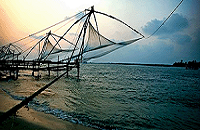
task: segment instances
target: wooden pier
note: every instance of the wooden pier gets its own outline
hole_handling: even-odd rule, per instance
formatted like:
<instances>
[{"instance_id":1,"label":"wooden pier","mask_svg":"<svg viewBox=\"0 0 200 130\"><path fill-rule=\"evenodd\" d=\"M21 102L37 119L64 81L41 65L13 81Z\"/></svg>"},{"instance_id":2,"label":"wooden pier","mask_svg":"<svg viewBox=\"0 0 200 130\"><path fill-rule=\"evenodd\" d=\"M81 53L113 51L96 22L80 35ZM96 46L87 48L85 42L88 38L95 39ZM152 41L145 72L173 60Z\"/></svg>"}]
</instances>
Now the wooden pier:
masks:
<instances>
[{"instance_id":1,"label":"wooden pier","mask_svg":"<svg viewBox=\"0 0 200 130\"><path fill-rule=\"evenodd\" d=\"M49 76L50 76L51 71L57 72L57 77L59 71L67 71L67 75L68 77L68 72L74 68L78 69L77 70L77 78L79 78L79 70L80 66L78 61L76 60L73 62L67 63L69 62L63 62L59 61L55 62L47 60L43 61L27 60L0 60L0 68L1 74L0 72L0 77L5 76L10 77L14 79L18 79L20 69L21 70L31 70L32 72L32 76L35 76L35 72L43 71L47 71Z\"/></svg>"}]
</instances>

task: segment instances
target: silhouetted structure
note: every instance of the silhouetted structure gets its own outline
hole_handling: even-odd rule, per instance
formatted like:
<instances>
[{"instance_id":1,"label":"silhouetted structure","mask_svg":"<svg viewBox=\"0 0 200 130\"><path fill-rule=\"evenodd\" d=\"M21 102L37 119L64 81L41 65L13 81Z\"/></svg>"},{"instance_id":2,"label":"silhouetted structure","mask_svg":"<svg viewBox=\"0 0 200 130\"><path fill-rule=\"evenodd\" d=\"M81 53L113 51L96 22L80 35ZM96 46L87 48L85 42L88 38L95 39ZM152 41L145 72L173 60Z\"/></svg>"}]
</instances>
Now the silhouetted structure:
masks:
<instances>
[{"instance_id":1,"label":"silhouetted structure","mask_svg":"<svg viewBox=\"0 0 200 130\"><path fill-rule=\"evenodd\" d=\"M182 62L176 62L172 65L175 67L186 67L186 64L188 63L183 63L183 60L180 61Z\"/></svg>"},{"instance_id":2,"label":"silhouetted structure","mask_svg":"<svg viewBox=\"0 0 200 130\"><path fill-rule=\"evenodd\" d=\"M186 61L184 64L182 59L181 62L176 62L172 65L175 67L186 67L186 69L190 69L197 70L200 68L200 62L195 61L197 60L190 61L187 63Z\"/></svg>"},{"instance_id":3,"label":"silhouetted structure","mask_svg":"<svg viewBox=\"0 0 200 130\"><path fill-rule=\"evenodd\" d=\"M189 61L187 65L186 64L186 69L190 69L197 70L200 68L200 62L196 62L196 60L192 60L194 61Z\"/></svg>"},{"instance_id":4,"label":"silhouetted structure","mask_svg":"<svg viewBox=\"0 0 200 130\"><path fill-rule=\"evenodd\" d=\"M68 71L72 70L73 68L77 68L77 77L79 77L79 64L78 60L76 60L73 62L67 63L69 62L65 62L57 61L59 62L47 61L42 61L26 60L0 60L0 69L1 73L0 77L3 76L7 76L8 78L17 79L18 79L18 74L20 70L31 70L32 72L32 76L36 76L34 74L35 72L44 71L48 71L48 75L50 76L50 72L53 71L58 71L56 72L63 71L67 71L67 77L68 75Z\"/></svg>"}]
</instances>

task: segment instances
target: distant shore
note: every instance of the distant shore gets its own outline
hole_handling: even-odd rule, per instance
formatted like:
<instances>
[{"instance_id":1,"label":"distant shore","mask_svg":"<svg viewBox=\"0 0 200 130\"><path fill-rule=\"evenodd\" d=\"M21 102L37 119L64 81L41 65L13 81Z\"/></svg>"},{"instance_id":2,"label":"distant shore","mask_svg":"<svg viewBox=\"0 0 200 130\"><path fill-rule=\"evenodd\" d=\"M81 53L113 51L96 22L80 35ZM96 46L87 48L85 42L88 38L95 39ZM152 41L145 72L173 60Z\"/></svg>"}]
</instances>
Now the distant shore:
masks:
<instances>
[{"instance_id":1,"label":"distant shore","mask_svg":"<svg viewBox=\"0 0 200 130\"><path fill-rule=\"evenodd\" d=\"M198 62L195 60L193 61L191 61L183 63L183 61L179 62L176 62L172 64L158 64L142 63L128 63L112 62L104 63L98 62L100 63L89 62L85 64L108 64L123 65L135 65L148 66L152 66L167 67L186 67L184 68L189 69L198 70L200 67L200 62Z\"/></svg>"},{"instance_id":2,"label":"distant shore","mask_svg":"<svg viewBox=\"0 0 200 130\"><path fill-rule=\"evenodd\" d=\"M85 64L110 64L123 65L136 65L149 66L154 66L167 67L175 67L173 65L167 64L146 64L142 63L144 64L140 63L98 63L90 62Z\"/></svg>"}]
</instances>

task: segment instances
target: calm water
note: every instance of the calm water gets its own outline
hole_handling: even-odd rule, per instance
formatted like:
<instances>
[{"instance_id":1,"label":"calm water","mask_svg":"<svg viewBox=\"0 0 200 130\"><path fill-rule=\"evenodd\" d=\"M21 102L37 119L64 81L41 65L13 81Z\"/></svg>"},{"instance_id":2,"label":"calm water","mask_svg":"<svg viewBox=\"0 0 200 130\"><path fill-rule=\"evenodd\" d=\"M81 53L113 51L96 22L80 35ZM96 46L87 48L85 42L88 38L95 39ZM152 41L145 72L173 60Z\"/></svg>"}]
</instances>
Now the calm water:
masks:
<instances>
[{"instance_id":1,"label":"calm water","mask_svg":"<svg viewBox=\"0 0 200 130\"><path fill-rule=\"evenodd\" d=\"M200 129L200 70L187 70L184 68L158 67L136 66L114 65L83 64L81 67L80 81L76 83L75 79L64 79L65 85L50 88L57 92L57 96L49 97L37 98L38 101L31 102L29 105L37 110L52 114L61 119L100 129Z\"/></svg>"}]
</instances>

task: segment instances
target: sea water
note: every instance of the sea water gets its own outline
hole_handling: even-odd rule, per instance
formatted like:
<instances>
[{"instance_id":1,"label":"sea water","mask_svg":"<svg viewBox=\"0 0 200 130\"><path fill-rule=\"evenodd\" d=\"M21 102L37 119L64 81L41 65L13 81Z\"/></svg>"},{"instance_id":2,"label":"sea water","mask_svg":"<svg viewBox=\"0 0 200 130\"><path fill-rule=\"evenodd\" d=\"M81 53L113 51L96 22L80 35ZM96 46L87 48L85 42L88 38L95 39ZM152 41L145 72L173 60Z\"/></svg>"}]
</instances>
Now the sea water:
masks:
<instances>
[{"instance_id":1,"label":"sea water","mask_svg":"<svg viewBox=\"0 0 200 130\"><path fill-rule=\"evenodd\" d=\"M186 70L185 68L165 67L157 67L125 65L103 64L81 64L80 79L78 82L72 78L63 78L64 85L57 84L56 87L51 88L56 94L56 96L44 97L38 97L28 105L36 110L55 115L56 116L61 119L91 127L99 129L175 129L200 129L200 70ZM76 72L71 72L72 74L76 75Z\"/></svg>"}]
</instances>

